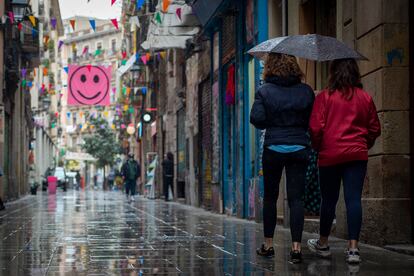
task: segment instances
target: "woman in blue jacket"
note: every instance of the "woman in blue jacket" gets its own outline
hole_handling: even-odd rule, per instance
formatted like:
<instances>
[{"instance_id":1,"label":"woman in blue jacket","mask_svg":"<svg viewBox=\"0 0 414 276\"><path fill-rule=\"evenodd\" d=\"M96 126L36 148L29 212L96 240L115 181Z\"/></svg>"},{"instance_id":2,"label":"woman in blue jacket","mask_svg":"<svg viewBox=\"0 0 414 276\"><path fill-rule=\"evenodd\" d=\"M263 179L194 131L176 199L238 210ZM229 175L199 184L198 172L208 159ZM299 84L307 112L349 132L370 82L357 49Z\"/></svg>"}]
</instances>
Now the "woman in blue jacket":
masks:
<instances>
[{"instance_id":1,"label":"woman in blue jacket","mask_svg":"<svg viewBox=\"0 0 414 276\"><path fill-rule=\"evenodd\" d=\"M270 257L274 256L273 239L276 223L277 214L276 210L280 179L284 168L286 169L288 203L290 210L290 225L292 241L292 247L290 258L290 263L298 263L302 262L301 243L304 220L304 208L302 199L305 187L305 179L310 150L310 138L308 132L310 116L315 96L312 88L302 82L303 76L295 57L282 54L270 53L267 58L264 70L265 83L261 86L255 96L255 100L250 115L250 121L256 128L265 130L264 150L262 159L264 184L263 218L265 243L257 251L258 255Z\"/></svg>"}]
</instances>

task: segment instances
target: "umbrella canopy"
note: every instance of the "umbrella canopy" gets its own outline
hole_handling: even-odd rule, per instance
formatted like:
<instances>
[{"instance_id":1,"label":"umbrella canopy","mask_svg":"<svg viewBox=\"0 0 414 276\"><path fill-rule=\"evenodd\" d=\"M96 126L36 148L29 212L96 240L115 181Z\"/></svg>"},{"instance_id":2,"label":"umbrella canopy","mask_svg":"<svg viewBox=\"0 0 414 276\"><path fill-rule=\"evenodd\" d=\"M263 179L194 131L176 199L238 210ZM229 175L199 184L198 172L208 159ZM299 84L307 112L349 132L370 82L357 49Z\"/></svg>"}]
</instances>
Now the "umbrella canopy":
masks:
<instances>
[{"instance_id":1,"label":"umbrella canopy","mask_svg":"<svg viewBox=\"0 0 414 276\"><path fill-rule=\"evenodd\" d=\"M275 38L266 41L249 50L248 53L259 59L263 59L268 53L278 53L292 55L298 57L316 61L327 61L331 60L349 58L367 60L367 58L336 39L332 37L324 36L316 34L310 34L306 35L295 35Z\"/></svg>"}]
</instances>

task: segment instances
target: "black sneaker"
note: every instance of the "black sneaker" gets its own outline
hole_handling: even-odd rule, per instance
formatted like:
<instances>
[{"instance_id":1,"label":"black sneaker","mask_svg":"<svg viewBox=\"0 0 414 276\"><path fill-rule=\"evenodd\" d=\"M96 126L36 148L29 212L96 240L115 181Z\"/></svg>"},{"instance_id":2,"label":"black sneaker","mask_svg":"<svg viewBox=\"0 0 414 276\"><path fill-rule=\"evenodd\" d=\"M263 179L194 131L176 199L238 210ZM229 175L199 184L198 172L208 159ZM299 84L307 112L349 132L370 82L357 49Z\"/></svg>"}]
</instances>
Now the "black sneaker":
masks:
<instances>
[{"instance_id":1,"label":"black sneaker","mask_svg":"<svg viewBox=\"0 0 414 276\"><path fill-rule=\"evenodd\" d=\"M331 254L329 246L323 246L320 244L318 239L310 239L307 241L307 245L310 251L311 251L322 257L327 257L331 256Z\"/></svg>"},{"instance_id":2,"label":"black sneaker","mask_svg":"<svg viewBox=\"0 0 414 276\"><path fill-rule=\"evenodd\" d=\"M261 247L262 248L257 249L256 251L258 255L266 257L273 257L275 254L274 249L275 248L271 247L267 249L265 249L265 245L263 243Z\"/></svg>"},{"instance_id":3,"label":"black sneaker","mask_svg":"<svg viewBox=\"0 0 414 276\"><path fill-rule=\"evenodd\" d=\"M290 253L289 263L293 264L297 264L302 262L302 253L300 251L296 250L292 250Z\"/></svg>"}]
</instances>

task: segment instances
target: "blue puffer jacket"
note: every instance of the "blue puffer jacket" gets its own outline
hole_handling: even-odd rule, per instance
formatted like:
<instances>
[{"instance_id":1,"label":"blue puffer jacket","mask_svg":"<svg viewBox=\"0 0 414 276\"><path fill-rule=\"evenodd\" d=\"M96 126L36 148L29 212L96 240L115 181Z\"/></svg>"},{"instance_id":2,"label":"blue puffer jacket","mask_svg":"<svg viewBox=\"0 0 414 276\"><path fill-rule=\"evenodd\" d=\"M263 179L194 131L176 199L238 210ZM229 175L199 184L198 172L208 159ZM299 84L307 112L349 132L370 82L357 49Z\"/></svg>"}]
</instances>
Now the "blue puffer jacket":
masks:
<instances>
[{"instance_id":1,"label":"blue puffer jacket","mask_svg":"<svg viewBox=\"0 0 414 276\"><path fill-rule=\"evenodd\" d=\"M255 101L252 107L250 115L250 121L257 129L266 129L265 140L264 146L275 145L299 145L310 146L310 138L308 133L309 125L309 121L315 97L314 93L311 87L301 82L299 78L286 78L272 77L266 79L265 82L259 89L255 96Z\"/></svg>"}]
</instances>

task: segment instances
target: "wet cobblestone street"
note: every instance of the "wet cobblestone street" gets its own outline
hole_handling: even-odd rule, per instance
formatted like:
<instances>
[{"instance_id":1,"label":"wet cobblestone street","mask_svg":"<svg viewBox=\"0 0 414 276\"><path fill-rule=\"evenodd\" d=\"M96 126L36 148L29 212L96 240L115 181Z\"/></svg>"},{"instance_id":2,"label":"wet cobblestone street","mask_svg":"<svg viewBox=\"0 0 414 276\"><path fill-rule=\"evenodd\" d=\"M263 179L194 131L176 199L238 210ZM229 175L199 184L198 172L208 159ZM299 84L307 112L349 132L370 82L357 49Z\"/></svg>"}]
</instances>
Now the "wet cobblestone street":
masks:
<instances>
[{"instance_id":1,"label":"wet cobblestone street","mask_svg":"<svg viewBox=\"0 0 414 276\"><path fill-rule=\"evenodd\" d=\"M262 226L252 222L209 213L202 210L179 204L137 198L136 202L129 204L120 193L112 192L88 191L84 192L70 191L63 193L59 191L56 196L44 194L26 197L7 206L7 210L0 213L0 275L141 275L145 274L174 275L357 275L414 275L414 256L401 255L370 246L361 246L363 262L360 266L348 266L344 260L345 241L335 239L331 244L334 256L330 259L320 259L311 255L308 250L304 248L304 264L292 265L287 262L290 246L290 233L278 227L276 235L276 258L267 259L256 256L255 250L262 241ZM303 244L309 238L316 235L305 234Z\"/></svg>"}]
</instances>

